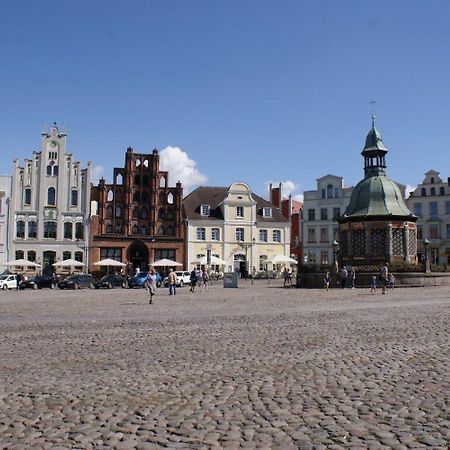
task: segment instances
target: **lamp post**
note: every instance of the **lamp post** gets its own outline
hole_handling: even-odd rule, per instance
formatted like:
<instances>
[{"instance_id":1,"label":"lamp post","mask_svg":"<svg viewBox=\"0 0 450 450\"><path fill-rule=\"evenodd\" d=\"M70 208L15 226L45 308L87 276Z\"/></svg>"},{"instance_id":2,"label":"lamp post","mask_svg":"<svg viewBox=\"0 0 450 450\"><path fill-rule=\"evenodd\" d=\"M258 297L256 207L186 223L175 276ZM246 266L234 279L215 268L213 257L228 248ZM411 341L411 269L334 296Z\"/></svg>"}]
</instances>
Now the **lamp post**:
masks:
<instances>
[{"instance_id":1,"label":"lamp post","mask_svg":"<svg viewBox=\"0 0 450 450\"><path fill-rule=\"evenodd\" d=\"M424 239L423 241L424 251L425 269L425 273L430 273L431 271L431 265L430 261L429 252L430 243L428 239Z\"/></svg>"},{"instance_id":2,"label":"lamp post","mask_svg":"<svg viewBox=\"0 0 450 450\"><path fill-rule=\"evenodd\" d=\"M332 243L333 261L331 269L331 274L333 282L333 283L336 287L337 284L337 275L339 268L337 258L337 254L339 247L339 243L335 240L334 239Z\"/></svg>"},{"instance_id":3,"label":"lamp post","mask_svg":"<svg viewBox=\"0 0 450 450\"><path fill-rule=\"evenodd\" d=\"M240 240L237 241L239 247L245 250L245 279L247 279L248 275L248 249L252 247L256 244L256 238L253 237L250 243L245 243L244 241Z\"/></svg>"}]
</instances>

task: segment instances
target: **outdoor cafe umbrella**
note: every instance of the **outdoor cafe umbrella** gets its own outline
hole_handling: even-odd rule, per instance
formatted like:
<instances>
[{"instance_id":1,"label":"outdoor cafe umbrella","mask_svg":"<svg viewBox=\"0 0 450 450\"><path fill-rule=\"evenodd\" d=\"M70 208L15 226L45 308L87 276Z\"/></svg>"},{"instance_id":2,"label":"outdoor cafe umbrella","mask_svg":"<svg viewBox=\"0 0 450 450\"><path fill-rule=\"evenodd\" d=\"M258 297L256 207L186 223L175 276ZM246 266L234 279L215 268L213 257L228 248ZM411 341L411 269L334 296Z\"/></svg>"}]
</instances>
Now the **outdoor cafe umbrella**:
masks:
<instances>
[{"instance_id":1,"label":"outdoor cafe umbrella","mask_svg":"<svg viewBox=\"0 0 450 450\"><path fill-rule=\"evenodd\" d=\"M154 262L149 265L154 266L163 266L167 267L182 266L183 264L177 262L169 259L164 259L166 258L159 260Z\"/></svg>"},{"instance_id":2,"label":"outdoor cafe umbrella","mask_svg":"<svg viewBox=\"0 0 450 450\"><path fill-rule=\"evenodd\" d=\"M72 259L69 259L61 261L52 264L52 266L57 267L69 267L67 266L74 267L80 267L85 266L85 264L79 261Z\"/></svg>"},{"instance_id":3,"label":"outdoor cafe umbrella","mask_svg":"<svg viewBox=\"0 0 450 450\"><path fill-rule=\"evenodd\" d=\"M36 267L34 268L42 267L40 264L30 261L23 259L18 259L16 260L10 261L3 264L3 265L8 266L13 266L32 267Z\"/></svg>"},{"instance_id":4,"label":"outdoor cafe umbrella","mask_svg":"<svg viewBox=\"0 0 450 450\"><path fill-rule=\"evenodd\" d=\"M110 258L105 258L107 259L104 259L94 263L94 265L107 267L107 273L109 273L109 267L124 267L127 265L126 264L119 261L114 260Z\"/></svg>"},{"instance_id":5,"label":"outdoor cafe umbrella","mask_svg":"<svg viewBox=\"0 0 450 450\"><path fill-rule=\"evenodd\" d=\"M263 263L282 264L282 263L297 264L298 262L294 259L284 255L279 254L281 255L275 255L275 256L263 261Z\"/></svg>"},{"instance_id":6,"label":"outdoor cafe umbrella","mask_svg":"<svg viewBox=\"0 0 450 450\"><path fill-rule=\"evenodd\" d=\"M227 262L215 256L211 255L210 260L210 264L213 265L225 265L226 263ZM199 260L199 264L202 265L204 265L208 263L206 255Z\"/></svg>"}]
</instances>

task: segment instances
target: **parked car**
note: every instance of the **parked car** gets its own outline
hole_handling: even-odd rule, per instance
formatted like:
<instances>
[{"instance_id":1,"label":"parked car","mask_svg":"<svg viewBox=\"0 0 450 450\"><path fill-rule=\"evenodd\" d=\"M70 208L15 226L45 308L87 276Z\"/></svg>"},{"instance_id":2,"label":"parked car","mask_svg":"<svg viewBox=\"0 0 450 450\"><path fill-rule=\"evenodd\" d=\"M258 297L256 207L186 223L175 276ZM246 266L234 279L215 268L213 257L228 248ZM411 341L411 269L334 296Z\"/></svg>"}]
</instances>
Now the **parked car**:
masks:
<instances>
[{"instance_id":1,"label":"parked car","mask_svg":"<svg viewBox=\"0 0 450 450\"><path fill-rule=\"evenodd\" d=\"M92 275L88 274L78 274L76 275L71 275L66 278L58 283L58 287L61 289L71 289L90 288L95 288L93 281Z\"/></svg>"},{"instance_id":2,"label":"parked car","mask_svg":"<svg viewBox=\"0 0 450 450\"><path fill-rule=\"evenodd\" d=\"M17 282L16 275L12 274L8 275L4 275L0 276L0 289L6 290L7 289L16 289L17 285Z\"/></svg>"},{"instance_id":3,"label":"parked car","mask_svg":"<svg viewBox=\"0 0 450 450\"><path fill-rule=\"evenodd\" d=\"M125 277L120 275L114 274L110 274L104 276L98 280L94 282L94 285L96 289L102 288L106 288L111 289L117 287L127 288L127 281Z\"/></svg>"},{"instance_id":4,"label":"parked car","mask_svg":"<svg viewBox=\"0 0 450 450\"><path fill-rule=\"evenodd\" d=\"M148 274L147 272L139 272L138 274L132 277L128 280L128 287L131 288L138 287L145 288L146 286L146 282ZM161 275L157 272L155 272L157 281L157 287L160 287L162 283L162 279Z\"/></svg>"},{"instance_id":5,"label":"parked car","mask_svg":"<svg viewBox=\"0 0 450 450\"><path fill-rule=\"evenodd\" d=\"M176 285L180 287L181 287L186 284L189 285L190 283L190 272L188 271L176 271L175 273L177 277L177 281ZM167 288L168 284L168 277L164 277L164 284Z\"/></svg>"},{"instance_id":6,"label":"parked car","mask_svg":"<svg viewBox=\"0 0 450 450\"><path fill-rule=\"evenodd\" d=\"M53 289L56 287L56 283L55 279L51 276L47 275L39 275L34 277L27 280L23 280L19 285L19 289L23 290L24 289L36 289L49 288Z\"/></svg>"}]
</instances>

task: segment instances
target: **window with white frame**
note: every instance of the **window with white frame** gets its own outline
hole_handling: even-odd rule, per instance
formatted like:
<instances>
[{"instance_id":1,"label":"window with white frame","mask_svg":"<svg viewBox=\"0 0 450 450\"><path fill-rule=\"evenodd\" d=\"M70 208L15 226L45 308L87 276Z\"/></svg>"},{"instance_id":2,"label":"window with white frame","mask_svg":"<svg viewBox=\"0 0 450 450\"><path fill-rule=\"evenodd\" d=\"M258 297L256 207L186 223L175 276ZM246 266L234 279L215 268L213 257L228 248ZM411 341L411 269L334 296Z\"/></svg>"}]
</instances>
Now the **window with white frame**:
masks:
<instances>
[{"instance_id":1,"label":"window with white frame","mask_svg":"<svg viewBox=\"0 0 450 450\"><path fill-rule=\"evenodd\" d=\"M263 217L268 218L272 217L272 208L268 207L264 207L263 210Z\"/></svg>"},{"instance_id":2,"label":"window with white frame","mask_svg":"<svg viewBox=\"0 0 450 450\"><path fill-rule=\"evenodd\" d=\"M273 242L281 242L281 230L273 230Z\"/></svg>"},{"instance_id":3,"label":"window with white frame","mask_svg":"<svg viewBox=\"0 0 450 450\"><path fill-rule=\"evenodd\" d=\"M259 231L259 238L260 242L268 242L268 231L266 229L262 229L260 230Z\"/></svg>"},{"instance_id":4,"label":"window with white frame","mask_svg":"<svg viewBox=\"0 0 450 450\"><path fill-rule=\"evenodd\" d=\"M202 217L203 216L209 216L210 214L210 205L204 204L202 204L200 209Z\"/></svg>"},{"instance_id":5,"label":"window with white frame","mask_svg":"<svg viewBox=\"0 0 450 450\"><path fill-rule=\"evenodd\" d=\"M196 231L197 239L198 240L206 240L206 232L205 228L201 227L198 227Z\"/></svg>"},{"instance_id":6,"label":"window with white frame","mask_svg":"<svg viewBox=\"0 0 450 450\"><path fill-rule=\"evenodd\" d=\"M315 228L308 228L308 243L315 243L316 241L316 239Z\"/></svg>"},{"instance_id":7,"label":"window with white frame","mask_svg":"<svg viewBox=\"0 0 450 450\"><path fill-rule=\"evenodd\" d=\"M244 207L242 206L237 206L236 209L236 217L239 218L244 218Z\"/></svg>"},{"instance_id":8,"label":"window with white frame","mask_svg":"<svg viewBox=\"0 0 450 450\"><path fill-rule=\"evenodd\" d=\"M245 236L245 232L244 228L236 228L236 240L239 241L244 241Z\"/></svg>"},{"instance_id":9,"label":"window with white frame","mask_svg":"<svg viewBox=\"0 0 450 450\"><path fill-rule=\"evenodd\" d=\"M212 228L211 231L211 239L216 241L220 241L220 228Z\"/></svg>"}]
</instances>

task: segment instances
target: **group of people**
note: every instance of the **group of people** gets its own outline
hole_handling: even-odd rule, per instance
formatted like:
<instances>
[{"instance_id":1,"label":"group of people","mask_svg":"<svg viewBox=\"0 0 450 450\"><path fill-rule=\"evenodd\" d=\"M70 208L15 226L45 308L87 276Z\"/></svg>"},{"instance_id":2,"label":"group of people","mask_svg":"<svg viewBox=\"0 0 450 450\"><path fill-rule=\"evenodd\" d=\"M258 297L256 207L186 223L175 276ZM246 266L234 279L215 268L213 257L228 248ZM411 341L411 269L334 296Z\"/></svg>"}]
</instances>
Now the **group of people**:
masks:
<instances>
[{"instance_id":1,"label":"group of people","mask_svg":"<svg viewBox=\"0 0 450 450\"><path fill-rule=\"evenodd\" d=\"M190 274L190 292L194 292L198 284L200 291L203 287L206 291L208 289L208 285L210 278L208 274L205 269L201 270L194 268ZM154 269L151 269L147 276L147 285L149 293L149 304L153 304L153 297L156 292L157 282L157 278L156 273ZM176 288L178 283L178 279L176 274L171 268L167 278L169 290L169 295L176 295Z\"/></svg>"},{"instance_id":2,"label":"group of people","mask_svg":"<svg viewBox=\"0 0 450 450\"><path fill-rule=\"evenodd\" d=\"M387 262L381 268L379 276L373 275L370 280L371 293L376 293L378 280L380 282L382 289L382 294L385 294L387 288L393 289L395 284L395 275L389 271ZM355 289L356 271L354 267L348 267L345 266L337 273L340 280L340 285L342 289L350 288ZM323 280L324 282L324 288L328 291L330 287L331 279L330 272L326 272Z\"/></svg>"}]
</instances>

